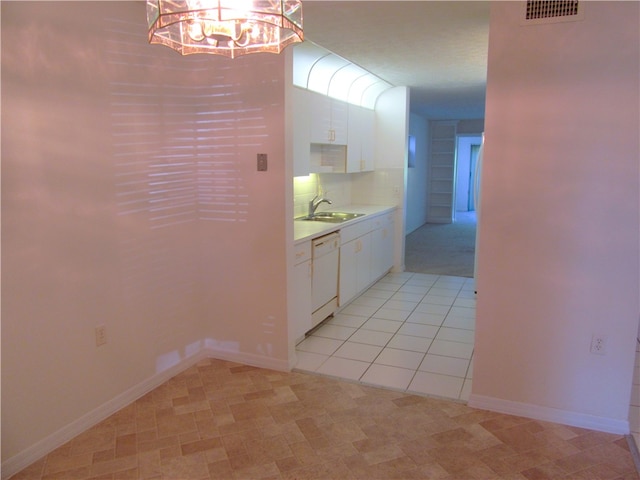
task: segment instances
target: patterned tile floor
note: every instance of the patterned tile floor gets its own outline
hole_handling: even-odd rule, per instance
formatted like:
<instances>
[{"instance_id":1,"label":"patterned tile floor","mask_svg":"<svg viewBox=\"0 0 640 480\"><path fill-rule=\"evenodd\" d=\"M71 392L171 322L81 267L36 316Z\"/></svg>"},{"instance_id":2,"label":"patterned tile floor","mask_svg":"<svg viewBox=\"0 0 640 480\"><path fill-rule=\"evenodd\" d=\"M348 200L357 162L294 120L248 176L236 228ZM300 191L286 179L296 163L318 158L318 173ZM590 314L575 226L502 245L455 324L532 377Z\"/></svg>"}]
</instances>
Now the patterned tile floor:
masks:
<instances>
[{"instance_id":1,"label":"patterned tile floor","mask_svg":"<svg viewBox=\"0 0 640 480\"><path fill-rule=\"evenodd\" d=\"M14 480L33 479L254 479L529 479L639 479L625 437L472 409L460 402L415 395L310 374L278 372L211 359L193 366L14 476Z\"/></svg>"},{"instance_id":2,"label":"patterned tile floor","mask_svg":"<svg viewBox=\"0 0 640 480\"><path fill-rule=\"evenodd\" d=\"M403 391L468 401L471 388L473 366L472 361L475 327L475 299L473 278L469 278L404 272L399 274L388 274L333 317L327 320L297 345L297 370L317 373Z\"/></svg>"}]
</instances>

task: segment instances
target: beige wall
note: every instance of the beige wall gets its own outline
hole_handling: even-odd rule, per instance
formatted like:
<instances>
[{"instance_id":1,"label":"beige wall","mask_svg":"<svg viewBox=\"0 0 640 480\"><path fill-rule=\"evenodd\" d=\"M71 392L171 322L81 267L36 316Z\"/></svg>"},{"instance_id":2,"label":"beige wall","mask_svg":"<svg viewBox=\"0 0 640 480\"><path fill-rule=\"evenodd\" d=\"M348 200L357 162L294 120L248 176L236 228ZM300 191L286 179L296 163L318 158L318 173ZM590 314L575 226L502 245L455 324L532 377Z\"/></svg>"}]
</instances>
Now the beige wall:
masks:
<instances>
[{"instance_id":1,"label":"beige wall","mask_svg":"<svg viewBox=\"0 0 640 480\"><path fill-rule=\"evenodd\" d=\"M256 55L231 61L220 57L183 57L165 47L147 44L144 2L2 2L2 457L3 463L145 381L203 351L277 368L287 368L285 227L284 102L284 56ZM93 329L100 324L106 325L108 343L96 349ZM269 154L269 172L256 172L256 153Z\"/></svg>"},{"instance_id":2,"label":"beige wall","mask_svg":"<svg viewBox=\"0 0 640 480\"><path fill-rule=\"evenodd\" d=\"M585 10L584 21L524 27L520 23L520 2L494 2L491 11L480 240L478 270L477 328L472 404L568 422L589 422L604 429L624 429L628 416L639 308L639 90L639 4L635 2L581 2ZM606 356L589 353L593 333L608 336Z\"/></svg>"}]
</instances>

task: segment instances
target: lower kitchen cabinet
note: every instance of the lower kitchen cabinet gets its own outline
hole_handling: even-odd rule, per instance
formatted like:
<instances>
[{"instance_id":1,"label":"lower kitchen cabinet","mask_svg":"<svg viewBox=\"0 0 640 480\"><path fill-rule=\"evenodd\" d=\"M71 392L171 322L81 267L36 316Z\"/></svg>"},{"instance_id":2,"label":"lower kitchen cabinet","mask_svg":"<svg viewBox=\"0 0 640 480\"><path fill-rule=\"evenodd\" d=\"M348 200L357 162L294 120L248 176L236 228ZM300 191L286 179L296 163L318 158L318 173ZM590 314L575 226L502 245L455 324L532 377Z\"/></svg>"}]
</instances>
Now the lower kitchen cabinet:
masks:
<instances>
[{"instance_id":1,"label":"lower kitchen cabinet","mask_svg":"<svg viewBox=\"0 0 640 480\"><path fill-rule=\"evenodd\" d=\"M377 216L341 230L342 243L340 253L339 301L339 305L343 306L347 304L372 284L387 273L393 267L393 212Z\"/></svg>"},{"instance_id":2,"label":"lower kitchen cabinet","mask_svg":"<svg viewBox=\"0 0 640 480\"><path fill-rule=\"evenodd\" d=\"M389 271L393 267L394 249L394 212L377 215L368 215L365 219L340 229L338 300L338 307L346 305ZM291 333L296 343L304 339L305 334L315 326L312 317L313 266L312 249L313 239L296 245L294 252L294 263L293 276L294 294L292 300L291 317Z\"/></svg>"},{"instance_id":3,"label":"lower kitchen cabinet","mask_svg":"<svg viewBox=\"0 0 640 480\"><path fill-rule=\"evenodd\" d=\"M297 344L304 336L312 327L311 311L312 275L311 243L310 241L295 246L295 261L293 273L294 290L295 290L292 300L293 304L292 312L293 316L291 320L293 323L292 335Z\"/></svg>"},{"instance_id":4,"label":"lower kitchen cabinet","mask_svg":"<svg viewBox=\"0 0 640 480\"><path fill-rule=\"evenodd\" d=\"M339 300L339 306L347 303L368 286L371 275L371 234L367 233L359 237L341 245L340 256Z\"/></svg>"},{"instance_id":5,"label":"lower kitchen cabinet","mask_svg":"<svg viewBox=\"0 0 640 480\"><path fill-rule=\"evenodd\" d=\"M393 213L378 217L375 227L371 234L371 277L376 280L386 274L393 267L394 241L393 237L394 229Z\"/></svg>"}]
</instances>

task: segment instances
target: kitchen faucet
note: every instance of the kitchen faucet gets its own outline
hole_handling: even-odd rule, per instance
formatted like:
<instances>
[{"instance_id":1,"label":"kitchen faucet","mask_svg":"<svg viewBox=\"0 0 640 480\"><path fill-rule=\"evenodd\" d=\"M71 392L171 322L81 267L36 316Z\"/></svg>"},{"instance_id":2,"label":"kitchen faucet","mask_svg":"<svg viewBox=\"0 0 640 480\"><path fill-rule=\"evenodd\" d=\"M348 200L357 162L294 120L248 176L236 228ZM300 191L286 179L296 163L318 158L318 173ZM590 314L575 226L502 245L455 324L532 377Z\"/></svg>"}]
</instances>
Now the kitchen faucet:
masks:
<instances>
[{"instance_id":1,"label":"kitchen faucet","mask_svg":"<svg viewBox=\"0 0 640 480\"><path fill-rule=\"evenodd\" d=\"M309 206L308 217L313 217L315 214L315 212L318 207L321 203L328 203L330 206L332 203L332 201L326 198L317 195L309 202Z\"/></svg>"}]
</instances>

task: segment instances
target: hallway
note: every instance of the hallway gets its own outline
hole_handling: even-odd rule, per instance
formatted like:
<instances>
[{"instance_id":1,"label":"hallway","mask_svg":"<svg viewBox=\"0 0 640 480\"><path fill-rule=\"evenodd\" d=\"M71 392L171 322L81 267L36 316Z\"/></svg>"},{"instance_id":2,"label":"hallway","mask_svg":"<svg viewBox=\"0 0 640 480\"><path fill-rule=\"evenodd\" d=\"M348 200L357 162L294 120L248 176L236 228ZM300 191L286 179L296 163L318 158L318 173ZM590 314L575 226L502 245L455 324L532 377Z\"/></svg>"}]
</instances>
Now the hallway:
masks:
<instances>
[{"instance_id":1,"label":"hallway","mask_svg":"<svg viewBox=\"0 0 640 480\"><path fill-rule=\"evenodd\" d=\"M441 224L427 223L406 235L405 256L405 271L463 277L473 277L477 220L475 211L456 212L455 222L448 224Z\"/></svg>"}]
</instances>

